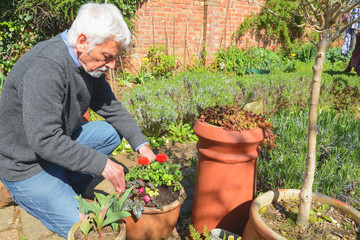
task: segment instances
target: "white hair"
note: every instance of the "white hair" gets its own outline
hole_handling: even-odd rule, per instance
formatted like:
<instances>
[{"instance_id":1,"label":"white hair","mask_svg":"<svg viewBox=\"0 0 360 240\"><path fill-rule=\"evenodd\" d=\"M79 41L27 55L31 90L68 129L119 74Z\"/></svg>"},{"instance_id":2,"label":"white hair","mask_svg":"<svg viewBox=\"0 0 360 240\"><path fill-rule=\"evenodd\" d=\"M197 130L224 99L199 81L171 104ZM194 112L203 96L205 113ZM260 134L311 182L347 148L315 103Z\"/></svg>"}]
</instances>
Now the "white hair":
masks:
<instances>
[{"instance_id":1,"label":"white hair","mask_svg":"<svg viewBox=\"0 0 360 240\"><path fill-rule=\"evenodd\" d=\"M112 4L102 4L88 3L81 6L78 12L77 16L68 32L68 44L73 47L75 47L77 39L80 34L85 34L88 38L89 47L88 52L90 52L95 46L103 43L107 40L113 40L117 42L122 42L123 48L128 48L130 44L131 40L131 34L129 29L127 25L124 20L122 15L118 8Z\"/></svg>"}]
</instances>

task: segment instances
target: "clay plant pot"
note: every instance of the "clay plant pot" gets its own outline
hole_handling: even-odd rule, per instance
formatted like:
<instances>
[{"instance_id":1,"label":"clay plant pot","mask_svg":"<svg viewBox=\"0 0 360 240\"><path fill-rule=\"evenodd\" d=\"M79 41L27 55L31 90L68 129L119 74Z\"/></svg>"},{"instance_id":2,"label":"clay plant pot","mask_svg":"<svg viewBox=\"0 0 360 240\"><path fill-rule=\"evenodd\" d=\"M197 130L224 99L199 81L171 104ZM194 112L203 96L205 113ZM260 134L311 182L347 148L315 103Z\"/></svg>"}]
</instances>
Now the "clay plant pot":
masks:
<instances>
[{"instance_id":1,"label":"clay plant pot","mask_svg":"<svg viewBox=\"0 0 360 240\"><path fill-rule=\"evenodd\" d=\"M157 240L168 239L176 224L179 216L181 203L179 198L170 204L165 206L163 210L158 209L155 207L145 207L145 208L141 217L138 221L134 215L133 215L124 219L126 223L126 240ZM180 196L184 195L184 190L182 187L180 191Z\"/></svg>"},{"instance_id":2,"label":"clay plant pot","mask_svg":"<svg viewBox=\"0 0 360 240\"><path fill-rule=\"evenodd\" d=\"M82 122L89 122L90 121L90 117L89 108L82 117Z\"/></svg>"},{"instance_id":3,"label":"clay plant pot","mask_svg":"<svg viewBox=\"0 0 360 240\"><path fill-rule=\"evenodd\" d=\"M6 207L10 206L13 202L11 194L9 190L5 187L1 181L0 182L0 209L6 208Z\"/></svg>"},{"instance_id":4,"label":"clay plant pot","mask_svg":"<svg viewBox=\"0 0 360 240\"><path fill-rule=\"evenodd\" d=\"M259 145L265 136L264 130L260 128L255 128L250 130L238 131L227 131L222 128L198 120L194 126L194 131L199 139L197 146L199 154L197 169L191 221L197 231L202 233L205 225L209 229L220 228L236 234L241 235L249 217L248 212L256 191L256 159L260 153Z\"/></svg>"},{"instance_id":5,"label":"clay plant pot","mask_svg":"<svg viewBox=\"0 0 360 240\"><path fill-rule=\"evenodd\" d=\"M126 229L125 224L122 220L121 223L119 225L119 233L114 240L125 240L126 238ZM68 234L68 240L76 240L75 236L75 232L79 227L80 229L80 221L79 221L71 228Z\"/></svg>"},{"instance_id":6,"label":"clay plant pot","mask_svg":"<svg viewBox=\"0 0 360 240\"><path fill-rule=\"evenodd\" d=\"M285 240L287 239L278 234L266 225L261 216L259 212L262 208L269 205L273 202L282 200L283 199L292 200L299 199L300 190L290 189L281 189L267 192L261 195L254 200L251 206L250 213L250 218L246 226L243 236L243 240L258 240L262 239L267 240ZM343 202L331 197L318 193L312 192L312 199L320 202L320 203L335 207L337 209L341 212L346 215L350 215L353 220L360 226L360 212Z\"/></svg>"}]
</instances>

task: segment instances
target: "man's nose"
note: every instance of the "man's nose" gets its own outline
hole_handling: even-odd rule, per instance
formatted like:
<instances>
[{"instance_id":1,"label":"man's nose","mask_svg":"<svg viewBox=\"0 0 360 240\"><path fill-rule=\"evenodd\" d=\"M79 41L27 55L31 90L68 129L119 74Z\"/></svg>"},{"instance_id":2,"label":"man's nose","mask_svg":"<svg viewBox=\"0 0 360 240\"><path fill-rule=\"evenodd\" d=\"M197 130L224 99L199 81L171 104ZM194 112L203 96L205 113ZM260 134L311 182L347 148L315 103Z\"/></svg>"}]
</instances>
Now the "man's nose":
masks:
<instances>
[{"instance_id":1,"label":"man's nose","mask_svg":"<svg viewBox=\"0 0 360 240\"><path fill-rule=\"evenodd\" d=\"M106 62L105 65L106 67L111 69L115 69L116 60L114 58L113 60Z\"/></svg>"}]
</instances>

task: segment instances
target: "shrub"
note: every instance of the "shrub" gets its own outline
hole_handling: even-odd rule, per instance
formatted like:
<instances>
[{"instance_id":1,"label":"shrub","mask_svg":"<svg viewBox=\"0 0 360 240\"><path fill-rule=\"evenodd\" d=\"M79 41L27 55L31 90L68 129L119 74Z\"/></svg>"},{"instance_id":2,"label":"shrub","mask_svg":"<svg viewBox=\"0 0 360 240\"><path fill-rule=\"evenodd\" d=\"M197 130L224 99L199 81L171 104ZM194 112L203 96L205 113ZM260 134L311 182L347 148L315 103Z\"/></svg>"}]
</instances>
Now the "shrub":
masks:
<instances>
[{"instance_id":1,"label":"shrub","mask_svg":"<svg viewBox=\"0 0 360 240\"><path fill-rule=\"evenodd\" d=\"M352 52L351 52L346 56L342 55L341 52L341 47L332 47L334 48L329 48L326 52L326 54L325 59L329 61L333 64L337 62L347 62L349 61L352 54Z\"/></svg>"},{"instance_id":2,"label":"shrub","mask_svg":"<svg viewBox=\"0 0 360 240\"><path fill-rule=\"evenodd\" d=\"M165 46L163 45L159 45L155 44L149 48L147 55L147 57L142 59L143 63L142 67L141 65L141 70L145 71L150 72L153 77L157 78L164 77L166 78L172 76L179 66L176 55L169 55Z\"/></svg>"}]
</instances>

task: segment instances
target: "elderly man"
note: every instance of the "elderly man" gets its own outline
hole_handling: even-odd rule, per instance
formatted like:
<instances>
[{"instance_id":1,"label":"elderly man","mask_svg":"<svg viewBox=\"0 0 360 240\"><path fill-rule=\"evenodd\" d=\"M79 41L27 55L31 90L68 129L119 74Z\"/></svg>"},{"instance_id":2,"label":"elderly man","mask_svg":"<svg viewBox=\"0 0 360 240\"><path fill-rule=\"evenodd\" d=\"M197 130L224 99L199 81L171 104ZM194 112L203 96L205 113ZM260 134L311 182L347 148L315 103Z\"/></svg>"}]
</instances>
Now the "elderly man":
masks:
<instances>
[{"instance_id":1,"label":"elderly man","mask_svg":"<svg viewBox=\"0 0 360 240\"><path fill-rule=\"evenodd\" d=\"M47 228L66 239L69 229L79 220L76 195L85 191L93 176L101 175L112 183L116 191L124 191L125 183L123 167L108 158L109 154L120 144L122 137L128 140L133 149L150 159L156 158L147 145L147 140L134 120L115 97L105 79L104 71L115 68L115 61L123 49L129 46L131 38L130 32L124 21L120 12L113 4L88 4L82 6L71 28L49 40L39 43L21 57L9 74L3 87L0 102L0 179L10 191L15 202L42 222ZM89 107L105 119L105 121L82 123L82 116Z\"/></svg>"}]
</instances>

